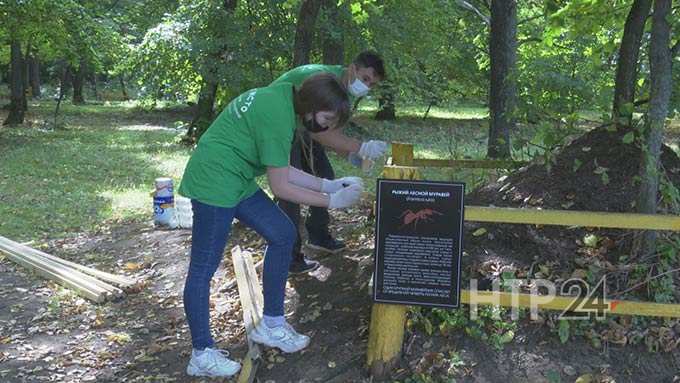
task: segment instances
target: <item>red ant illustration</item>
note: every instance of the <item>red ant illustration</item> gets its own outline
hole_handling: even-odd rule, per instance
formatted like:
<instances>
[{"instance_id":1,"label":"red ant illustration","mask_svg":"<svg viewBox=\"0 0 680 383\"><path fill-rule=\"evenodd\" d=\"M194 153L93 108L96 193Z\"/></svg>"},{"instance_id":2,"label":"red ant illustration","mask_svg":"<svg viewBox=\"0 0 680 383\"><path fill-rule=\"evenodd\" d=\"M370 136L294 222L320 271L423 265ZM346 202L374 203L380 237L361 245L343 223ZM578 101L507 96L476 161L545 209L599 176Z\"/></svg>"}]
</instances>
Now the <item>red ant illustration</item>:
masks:
<instances>
[{"instance_id":1,"label":"red ant illustration","mask_svg":"<svg viewBox=\"0 0 680 383\"><path fill-rule=\"evenodd\" d=\"M403 212L398 218L403 218L403 225L399 229L412 223L414 224L414 229L418 228L417 227L417 223L421 221L426 221L424 222L433 221L432 216L435 214L440 215L444 214L433 209L425 208L427 209L422 209L415 213L409 209Z\"/></svg>"}]
</instances>

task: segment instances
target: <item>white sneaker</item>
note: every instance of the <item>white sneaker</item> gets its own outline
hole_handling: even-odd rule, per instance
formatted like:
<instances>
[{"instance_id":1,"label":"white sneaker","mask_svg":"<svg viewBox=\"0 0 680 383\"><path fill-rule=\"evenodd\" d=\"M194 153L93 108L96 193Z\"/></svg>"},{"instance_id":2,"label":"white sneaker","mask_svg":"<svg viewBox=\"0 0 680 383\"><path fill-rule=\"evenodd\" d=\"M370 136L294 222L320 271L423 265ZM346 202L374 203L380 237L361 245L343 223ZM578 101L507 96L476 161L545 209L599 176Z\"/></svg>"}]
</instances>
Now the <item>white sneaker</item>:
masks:
<instances>
[{"instance_id":1,"label":"white sneaker","mask_svg":"<svg viewBox=\"0 0 680 383\"><path fill-rule=\"evenodd\" d=\"M263 344L269 347L276 347L286 353L291 353L299 351L307 347L310 341L310 337L297 333L287 322L282 326L270 328L262 320L258 324L251 332L249 335L250 339L257 343Z\"/></svg>"},{"instance_id":2,"label":"white sneaker","mask_svg":"<svg viewBox=\"0 0 680 383\"><path fill-rule=\"evenodd\" d=\"M193 376L220 377L229 377L235 375L240 369L240 364L228 358L229 353L225 350L206 348L203 352L199 353L192 351L192 355L187 368L187 374Z\"/></svg>"}]
</instances>

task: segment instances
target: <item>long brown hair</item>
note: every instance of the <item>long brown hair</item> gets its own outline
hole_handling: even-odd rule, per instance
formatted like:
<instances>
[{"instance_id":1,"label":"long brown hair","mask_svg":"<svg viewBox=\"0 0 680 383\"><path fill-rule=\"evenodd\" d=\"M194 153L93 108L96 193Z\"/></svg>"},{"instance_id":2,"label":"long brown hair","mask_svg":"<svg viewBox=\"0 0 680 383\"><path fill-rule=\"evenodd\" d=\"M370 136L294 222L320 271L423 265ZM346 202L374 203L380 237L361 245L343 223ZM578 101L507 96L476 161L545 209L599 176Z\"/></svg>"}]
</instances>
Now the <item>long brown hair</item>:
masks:
<instances>
[{"instance_id":1,"label":"long brown hair","mask_svg":"<svg viewBox=\"0 0 680 383\"><path fill-rule=\"evenodd\" d=\"M338 127L344 124L349 120L351 108L347 91L336 76L331 73L322 72L312 75L306 79L295 93L294 106L297 115L304 116L308 113L315 113L321 111L326 111L335 112L338 118Z\"/></svg>"}]
</instances>

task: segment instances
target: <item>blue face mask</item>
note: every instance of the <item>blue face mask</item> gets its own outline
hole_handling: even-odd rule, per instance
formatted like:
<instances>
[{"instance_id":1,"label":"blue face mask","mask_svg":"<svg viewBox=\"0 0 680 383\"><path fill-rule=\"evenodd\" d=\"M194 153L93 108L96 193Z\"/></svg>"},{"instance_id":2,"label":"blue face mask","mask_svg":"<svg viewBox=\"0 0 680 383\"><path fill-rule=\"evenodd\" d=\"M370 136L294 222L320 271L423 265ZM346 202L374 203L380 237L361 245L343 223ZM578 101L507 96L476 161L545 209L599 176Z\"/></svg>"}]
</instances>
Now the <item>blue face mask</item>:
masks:
<instances>
[{"instance_id":1,"label":"blue face mask","mask_svg":"<svg viewBox=\"0 0 680 383\"><path fill-rule=\"evenodd\" d=\"M369 92L370 88L360 80L357 78L350 84L349 89L350 92L353 96L358 97L363 97Z\"/></svg>"}]
</instances>

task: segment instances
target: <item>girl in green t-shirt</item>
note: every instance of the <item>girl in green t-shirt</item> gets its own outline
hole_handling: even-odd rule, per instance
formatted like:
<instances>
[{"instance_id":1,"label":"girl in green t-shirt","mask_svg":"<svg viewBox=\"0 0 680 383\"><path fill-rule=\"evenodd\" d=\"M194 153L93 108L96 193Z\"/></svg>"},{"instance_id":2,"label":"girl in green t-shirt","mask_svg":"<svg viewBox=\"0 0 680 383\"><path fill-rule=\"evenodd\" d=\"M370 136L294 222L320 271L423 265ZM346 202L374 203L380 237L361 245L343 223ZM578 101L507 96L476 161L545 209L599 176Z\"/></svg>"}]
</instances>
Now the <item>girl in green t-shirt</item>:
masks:
<instances>
[{"instance_id":1,"label":"girl in green t-shirt","mask_svg":"<svg viewBox=\"0 0 680 383\"><path fill-rule=\"evenodd\" d=\"M356 177L347 177L336 180L318 178L288 166L291 143L297 127L313 132L337 128L347 121L350 111L348 93L333 74L321 73L307 79L297 91L290 83L251 90L234 99L213 123L200 140L186 167L179 193L192 199L193 217L191 259L184 291L184 307L191 333L193 350L187 370L188 375L221 377L234 375L241 368L238 363L229 359L222 350L215 349L209 326L209 305L210 281L221 261L234 217L268 240L263 271L264 317L248 335L253 341L288 352L297 352L309 344L310 338L295 331L285 320L283 303L291 253L297 235L295 227L288 218L264 192L257 187L255 177L266 174L271 190L277 198L307 205L332 208L346 208L358 202L363 189L362 180Z\"/></svg>"}]
</instances>

